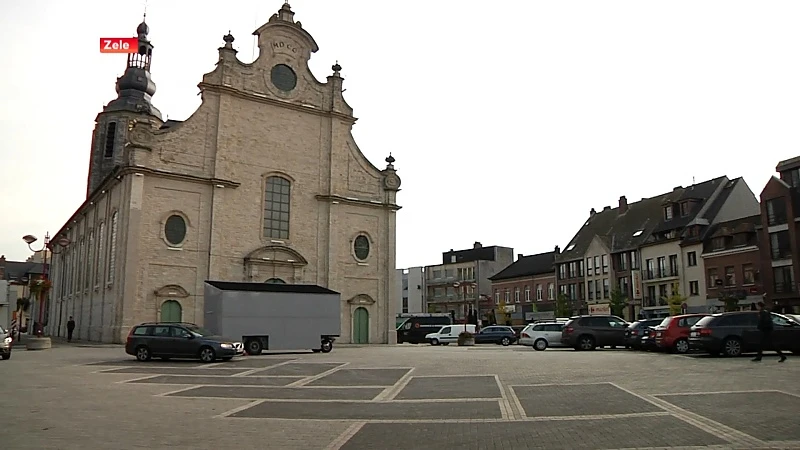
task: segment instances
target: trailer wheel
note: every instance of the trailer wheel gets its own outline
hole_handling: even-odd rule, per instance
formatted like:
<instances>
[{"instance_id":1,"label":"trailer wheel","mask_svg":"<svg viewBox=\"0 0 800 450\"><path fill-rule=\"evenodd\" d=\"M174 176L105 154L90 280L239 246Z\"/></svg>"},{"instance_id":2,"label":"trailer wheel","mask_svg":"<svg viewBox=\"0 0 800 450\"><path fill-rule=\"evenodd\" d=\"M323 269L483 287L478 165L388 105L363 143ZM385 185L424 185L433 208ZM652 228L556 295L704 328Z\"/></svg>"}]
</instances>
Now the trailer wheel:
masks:
<instances>
[{"instance_id":1,"label":"trailer wheel","mask_svg":"<svg viewBox=\"0 0 800 450\"><path fill-rule=\"evenodd\" d=\"M245 346L246 352L250 355L260 355L263 349L262 345L259 339L251 339L245 342Z\"/></svg>"},{"instance_id":2,"label":"trailer wheel","mask_svg":"<svg viewBox=\"0 0 800 450\"><path fill-rule=\"evenodd\" d=\"M325 353L329 353L332 349L333 344L330 340L326 339L321 342L321 352Z\"/></svg>"}]
</instances>

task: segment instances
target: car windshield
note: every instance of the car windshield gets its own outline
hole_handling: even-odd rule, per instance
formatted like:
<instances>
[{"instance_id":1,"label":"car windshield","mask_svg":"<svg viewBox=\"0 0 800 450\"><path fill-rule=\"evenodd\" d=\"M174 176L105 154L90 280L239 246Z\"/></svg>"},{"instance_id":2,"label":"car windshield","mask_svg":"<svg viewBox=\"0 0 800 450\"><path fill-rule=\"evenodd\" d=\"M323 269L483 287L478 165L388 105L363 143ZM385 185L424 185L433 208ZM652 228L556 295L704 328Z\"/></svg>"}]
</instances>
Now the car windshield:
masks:
<instances>
[{"instance_id":1,"label":"car windshield","mask_svg":"<svg viewBox=\"0 0 800 450\"><path fill-rule=\"evenodd\" d=\"M207 336L211 336L214 334L200 327L196 326L186 326L187 329L194 334L200 337Z\"/></svg>"}]
</instances>

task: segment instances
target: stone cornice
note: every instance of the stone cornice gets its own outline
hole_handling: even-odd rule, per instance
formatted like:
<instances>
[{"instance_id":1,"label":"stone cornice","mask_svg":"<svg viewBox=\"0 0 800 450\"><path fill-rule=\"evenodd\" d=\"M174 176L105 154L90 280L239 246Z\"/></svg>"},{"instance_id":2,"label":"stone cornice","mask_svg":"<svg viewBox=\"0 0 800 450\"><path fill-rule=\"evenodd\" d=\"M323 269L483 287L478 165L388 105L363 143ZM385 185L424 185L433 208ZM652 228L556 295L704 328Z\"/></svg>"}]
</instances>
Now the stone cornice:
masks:
<instances>
[{"instance_id":1,"label":"stone cornice","mask_svg":"<svg viewBox=\"0 0 800 450\"><path fill-rule=\"evenodd\" d=\"M229 180L214 178L208 178L194 175L182 174L166 171L139 166L126 166L121 169L118 175L121 176L138 173L172 179L211 185L229 188L236 188L242 184L240 183Z\"/></svg>"},{"instance_id":2,"label":"stone cornice","mask_svg":"<svg viewBox=\"0 0 800 450\"><path fill-rule=\"evenodd\" d=\"M326 111L314 106L305 106L295 103L271 98L267 96L244 92L230 87L201 82L197 86L203 91L208 91L228 94L243 99L292 109L296 111L305 112L325 117L334 117L353 125L358 119L349 115L334 111Z\"/></svg>"},{"instance_id":3,"label":"stone cornice","mask_svg":"<svg viewBox=\"0 0 800 450\"><path fill-rule=\"evenodd\" d=\"M316 195L315 198L320 201L324 201L332 203L339 203L371 207L381 209L388 209L394 211L401 209L402 207L396 204L392 204L369 200L363 200L354 198L335 195Z\"/></svg>"}]
</instances>

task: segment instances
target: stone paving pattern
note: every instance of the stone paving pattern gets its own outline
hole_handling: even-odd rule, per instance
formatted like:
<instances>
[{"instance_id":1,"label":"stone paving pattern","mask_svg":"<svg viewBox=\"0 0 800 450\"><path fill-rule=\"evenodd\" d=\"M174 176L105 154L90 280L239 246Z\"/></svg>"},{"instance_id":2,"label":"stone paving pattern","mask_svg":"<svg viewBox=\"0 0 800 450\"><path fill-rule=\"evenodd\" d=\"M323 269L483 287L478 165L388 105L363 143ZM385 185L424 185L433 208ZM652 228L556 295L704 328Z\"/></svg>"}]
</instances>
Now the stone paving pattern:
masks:
<instances>
[{"instance_id":1,"label":"stone paving pattern","mask_svg":"<svg viewBox=\"0 0 800 450\"><path fill-rule=\"evenodd\" d=\"M105 450L111 442L115 449L191 449L258 448L305 449L461 448L470 449L546 449L693 448L800 448L797 418L800 414L800 357L782 364L752 364L748 358L702 358L613 350L586 352L551 349L541 353L517 346L487 349L403 345L391 346L338 347L331 353L250 357L209 365L171 360L140 363L125 357L121 347L83 347L60 345L40 352L17 350L10 361L0 361L0 408L3 425L2 446L9 449Z\"/></svg>"}]
</instances>

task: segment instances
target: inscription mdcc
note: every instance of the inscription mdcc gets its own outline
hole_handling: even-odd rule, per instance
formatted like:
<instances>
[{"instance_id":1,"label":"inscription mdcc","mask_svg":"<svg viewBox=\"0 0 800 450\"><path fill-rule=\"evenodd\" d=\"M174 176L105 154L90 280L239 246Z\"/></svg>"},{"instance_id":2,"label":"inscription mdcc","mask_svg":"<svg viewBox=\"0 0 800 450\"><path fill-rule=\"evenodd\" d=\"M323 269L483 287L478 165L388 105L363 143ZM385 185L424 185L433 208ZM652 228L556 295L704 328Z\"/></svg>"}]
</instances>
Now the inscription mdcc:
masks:
<instances>
[{"instance_id":1,"label":"inscription mdcc","mask_svg":"<svg viewBox=\"0 0 800 450\"><path fill-rule=\"evenodd\" d=\"M288 51L292 53L298 53L299 48L289 43L287 43L283 41L273 41L272 45L274 49L282 49Z\"/></svg>"}]
</instances>

